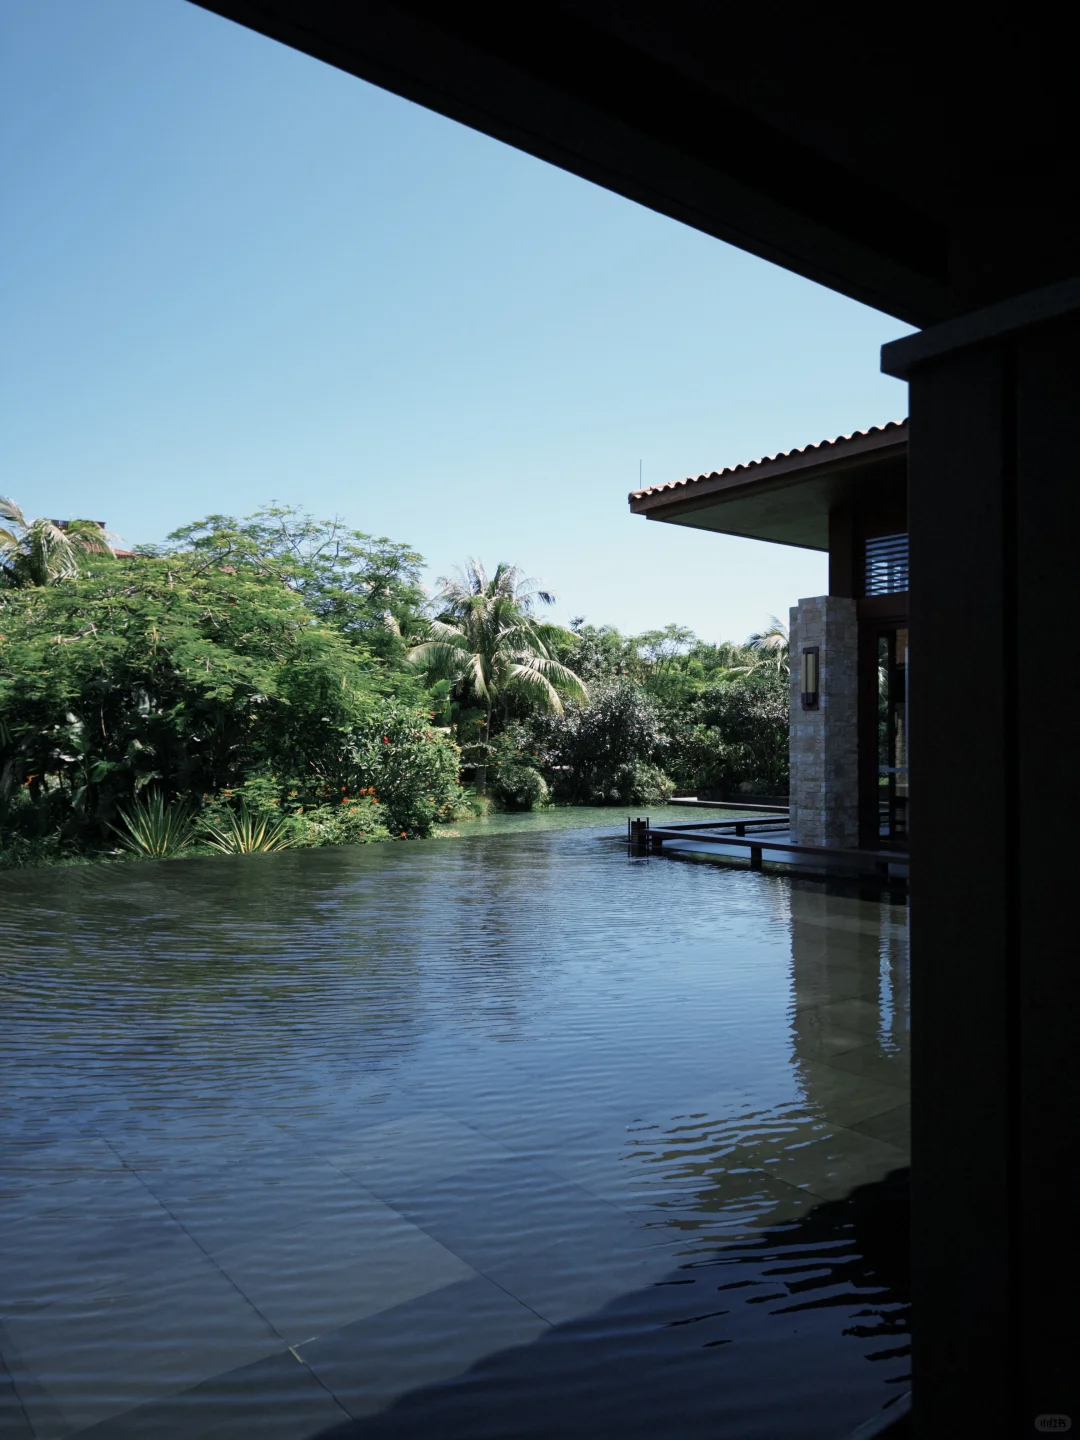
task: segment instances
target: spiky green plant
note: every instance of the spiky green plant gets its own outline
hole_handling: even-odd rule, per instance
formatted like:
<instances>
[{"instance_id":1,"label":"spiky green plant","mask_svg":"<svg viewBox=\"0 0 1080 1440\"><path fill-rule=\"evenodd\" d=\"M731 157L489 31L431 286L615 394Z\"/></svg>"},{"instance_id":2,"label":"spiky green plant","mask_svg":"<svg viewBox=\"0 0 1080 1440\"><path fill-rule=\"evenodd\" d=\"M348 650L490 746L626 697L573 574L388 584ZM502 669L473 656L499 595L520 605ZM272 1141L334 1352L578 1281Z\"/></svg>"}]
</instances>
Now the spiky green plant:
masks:
<instances>
[{"instance_id":1,"label":"spiky green plant","mask_svg":"<svg viewBox=\"0 0 1080 1440\"><path fill-rule=\"evenodd\" d=\"M254 815L243 805L239 811L230 813L224 821L217 824L207 823L203 826L206 843L223 853L236 854L269 853L291 847L295 844L285 821L266 815Z\"/></svg>"},{"instance_id":2,"label":"spiky green plant","mask_svg":"<svg viewBox=\"0 0 1080 1440\"><path fill-rule=\"evenodd\" d=\"M137 801L130 810L119 812L125 828L113 827L125 848L146 857L161 858L180 853L191 845L195 838L195 827L188 807L179 803L167 805L160 793L156 792L141 801Z\"/></svg>"}]
</instances>

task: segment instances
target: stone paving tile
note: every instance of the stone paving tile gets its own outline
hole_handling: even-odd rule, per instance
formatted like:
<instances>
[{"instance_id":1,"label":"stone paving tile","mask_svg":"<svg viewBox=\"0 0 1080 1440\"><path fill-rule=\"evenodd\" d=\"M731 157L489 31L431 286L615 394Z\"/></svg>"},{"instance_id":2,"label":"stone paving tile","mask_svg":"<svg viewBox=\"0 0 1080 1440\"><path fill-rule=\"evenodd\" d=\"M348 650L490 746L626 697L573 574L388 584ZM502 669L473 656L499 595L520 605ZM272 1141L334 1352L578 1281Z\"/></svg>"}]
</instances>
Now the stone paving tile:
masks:
<instances>
[{"instance_id":1,"label":"stone paving tile","mask_svg":"<svg viewBox=\"0 0 1080 1440\"><path fill-rule=\"evenodd\" d=\"M804 1009L814 1008L818 1010L821 1024L838 1029L853 1030L870 1039L877 1037L881 1024L881 1007L876 996L833 999L827 996L814 1000L803 1000L797 995L794 1007L800 1017Z\"/></svg>"},{"instance_id":2,"label":"stone paving tile","mask_svg":"<svg viewBox=\"0 0 1080 1440\"><path fill-rule=\"evenodd\" d=\"M71 1440L194 1440L311 1440L347 1420L349 1416L307 1366L287 1351L217 1375L188 1390L142 1406L73 1433Z\"/></svg>"},{"instance_id":3,"label":"stone paving tile","mask_svg":"<svg viewBox=\"0 0 1080 1440\"><path fill-rule=\"evenodd\" d=\"M405 1394L460 1374L485 1356L529 1343L549 1330L549 1324L489 1280L479 1274L342 1328L298 1348L300 1355L345 1409L356 1418L375 1413Z\"/></svg>"},{"instance_id":4,"label":"stone paving tile","mask_svg":"<svg viewBox=\"0 0 1080 1440\"><path fill-rule=\"evenodd\" d=\"M678 1238L571 1182L522 1158L471 1169L415 1194L396 1196L395 1203L419 1225L531 1309L553 1323L583 1313L644 1282L673 1262L657 1252Z\"/></svg>"},{"instance_id":5,"label":"stone paving tile","mask_svg":"<svg viewBox=\"0 0 1080 1440\"><path fill-rule=\"evenodd\" d=\"M831 1122L845 1126L891 1109L908 1100L909 1093L905 1084L886 1084L873 1079L836 1068L832 1063L822 1064L799 1060L797 1064L797 1073L802 1084L808 1104Z\"/></svg>"},{"instance_id":6,"label":"stone paving tile","mask_svg":"<svg viewBox=\"0 0 1080 1440\"><path fill-rule=\"evenodd\" d=\"M456 1173L473 1165L507 1157L511 1153L505 1146L443 1112L435 1110L418 1113L364 1128L347 1140L340 1136L336 1144L328 1144L325 1151L327 1160L376 1194L400 1190L407 1191Z\"/></svg>"},{"instance_id":7,"label":"stone paving tile","mask_svg":"<svg viewBox=\"0 0 1080 1440\"><path fill-rule=\"evenodd\" d=\"M850 1126L852 1130L893 1146L906 1155L910 1154L911 1107L908 1102L891 1110L862 1121L855 1122Z\"/></svg>"},{"instance_id":8,"label":"stone paving tile","mask_svg":"<svg viewBox=\"0 0 1080 1440\"><path fill-rule=\"evenodd\" d=\"M209 1259L142 1276L137 1284L88 1292L6 1319L0 1329L0 1350L40 1440L52 1440L162 1396L186 1389L216 1374L285 1349L284 1342Z\"/></svg>"},{"instance_id":9,"label":"stone paving tile","mask_svg":"<svg viewBox=\"0 0 1080 1440\"><path fill-rule=\"evenodd\" d=\"M8 1155L0 1173L0 1201L7 1206L28 1204L37 1208L56 1208L71 1201L77 1186L85 1187L112 1183L122 1187L131 1185L133 1178L119 1155L102 1139L77 1134L45 1145L18 1147L17 1153Z\"/></svg>"},{"instance_id":10,"label":"stone paving tile","mask_svg":"<svg viewBox=\"0 0 1080 1440\"><path fill-rule=\"evenodd\" d=\"M34 1440L34 1432L27 1413L1 1355L0 1356L0 1437L4 1440ZM2 1342L2 1327L0 1327L0 1342Z\"/></svg>"},{"instance_id":11,"label":"stone paving tile","mask_svg":"<svg viewBox=\"0 0 1080 1440\"><path fill-rule=\"evenodd\" d=\"M494 1275L499 1266L525 1254L556 1245L580 1255L602 1255L605 1248L624 1243L641 1243L631 1215L553 1172L518 1156L470 1169L430 1186L394 1196L394 1204L403 1214L484 1273Z\"/></svg>"},{"instance_id":12,"label":"stone paving tile","mask_svg":"<svg viewBox=\"0 0 1080 1440\"><path fill-rule=\"evenodd\" d=\"M887 1052L876 1043L859 1045L851 1049L830 1055L827 1062L834 1068L905 1090L910 1087L910 1060L907 1052Z\"/></svg>"},{"instance_id":13,"label":"stone paving tile","mask_svg":"<svg viewBox=\"0 0 1080 1440\"><path fill-rule=\"evenodd\" d=\"M775 1178L824 1199L841 1199L856 1186L883 1179L886 1174L908 1164L908 1155L893 1146L854 1131L835 1126L827 1135L820 1136L813 1126L761 1160L761 1168Z\"/></svg>"},{"instance_id":14,"label":"stone paving tile","mask_svg":"<svg viewBox=\"0 0 1080 1440\"><path fill-rule=\"evenodd\" d=\"M867 1034L858 1030L840 1028L828 1022L827 1018L820 1015L820 1007L810 1006L798 1011L792 1035L792 1046L794 1055L803 1059L827 1063L836 1055L867 1045Z\"/></svg>"},{"instance_id":15,"label":"stone paving tile","mask_svg":"<svg viewBox=\"0 0 1080 1440\"><path fill-rule=\"evenodd\" d=\"M229 1121L222 1119L211 1128L164 1121L148 1122L141 1117L129 1115L124 1122L112 1121L101 1125L100 1133L126 1165L141 1174L181 1172L188 1169L206 1170L243 1161L257 1163L262 1157L294 1155L299 1159L310 1154L299 1140L290 1137L287 1131L262 1119L246 1118Z\"/></svg>"},{"instance_id":16,"label":"stone paving tile","mask_svg":"<svg viewBox=\"0 0 1080 1440\"><path fill-rule=\"evenodd\" d=\"M586 1255L577 1247L558 1242L542 1248L522 1252L490 1266L485 1272L513 1297L550 1324L560 1324L593 1313L621 1295L647 1287L670 1274L677 1262L667 1249L672 1237L667 1230L650 1231L640 1225L631 1239L613 1240L608 1234L598 1235L593 1253Z\"/></svg>"},{"instance_id":17,"label":"stone paving tile","mask_svg":"<svg viewBox=\"0 0 1080 1440\"><path fill-rule=\"evenodd\" d=\"M263 1235L251 1243L221 1253L215 1258L225 1274L291 1345L297 1345L366 1316L473 1275L471 1265L387 1205L373 1201L353 1211L324 1216L294 1228Z\"/></svg>"},{"instance_id":18,"label":"stone paving tile","mask_svg":"<svg viewBox=\"0 0 1080 1440\"><path fill-rule=\"evenodd\" d=\"M203 1252L179 1224L144 1191L145 1206L121 1218L101 1218L76 1210L50 1211L13 1218L0 1233L0 1315L14 1315L25 1309L46 1306L79 1293L139 1280L143 1274L203 1260Z\"/></svg>"},{"instance_id":19,"label":"stone paving tile","mask_svg":"<svg viewBox=\"0 0 1080 1440\"><path fill-rule=\"evenodd\" d=\"M211 1256L251 1240L253 1236L293 1227L304 1219L308 1224L365 1207L379 1207L373 1196L353 1179L318 1156L296 1153L261 1155L211 1169L193 1168L143 1173L145 1184L192 1236Z\"/></svg>"}]
</instances>

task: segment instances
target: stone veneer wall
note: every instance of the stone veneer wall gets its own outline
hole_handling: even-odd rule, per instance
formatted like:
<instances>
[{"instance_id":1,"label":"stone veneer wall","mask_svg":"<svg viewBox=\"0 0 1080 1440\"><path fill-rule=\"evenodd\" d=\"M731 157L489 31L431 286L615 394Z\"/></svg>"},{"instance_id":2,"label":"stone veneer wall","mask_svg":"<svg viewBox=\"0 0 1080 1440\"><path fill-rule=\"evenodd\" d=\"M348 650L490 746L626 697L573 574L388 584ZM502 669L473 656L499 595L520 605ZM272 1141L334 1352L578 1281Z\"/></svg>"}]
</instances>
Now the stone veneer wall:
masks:
<instances>
[{"instance_id":1,"label":"stone veneer wall","mask_svg":"<svg viewBox=\"0 0 1080 1440\"><path fill-rule=\"evenodd\" d=\"M801 600L790 612L791 700L790 725L790 811L792 836L796 843L856 847L858 842L857 651L856 601L841 597L827 596ZM819 709L801 709L801 653L804 646L819 646Z\"/></svg>"}]
</instances>

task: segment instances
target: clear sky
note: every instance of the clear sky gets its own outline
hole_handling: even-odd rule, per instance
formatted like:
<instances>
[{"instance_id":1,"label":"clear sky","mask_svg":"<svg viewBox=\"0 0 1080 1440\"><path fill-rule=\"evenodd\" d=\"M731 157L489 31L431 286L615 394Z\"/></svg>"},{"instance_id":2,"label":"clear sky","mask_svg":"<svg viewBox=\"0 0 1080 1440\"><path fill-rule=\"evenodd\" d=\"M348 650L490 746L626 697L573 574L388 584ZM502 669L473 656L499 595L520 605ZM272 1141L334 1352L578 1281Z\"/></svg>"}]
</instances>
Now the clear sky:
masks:
<instances>
[{"instance_id":1,"label":"clear sky","mask_svg":"<svg viewBox=\"0 0 1080 1440\"><path fill-rule=\"evenodd\" d=\"M159 541L173 528L214 511L241 515L274 498L411 544L428 558L430 582L470 555L519 563L557 592L559 619L578 614L634 632L676 620L708 639L740 639L799 598L826 589L824 556L646 522L628 514L627 491L660 483L904 416L907 389L878 372L878 346L909 328L179 0L4 0L0 8L0 277L0 486L31 514L102 519L130 542Z\"/></svg>"}]
</instances>

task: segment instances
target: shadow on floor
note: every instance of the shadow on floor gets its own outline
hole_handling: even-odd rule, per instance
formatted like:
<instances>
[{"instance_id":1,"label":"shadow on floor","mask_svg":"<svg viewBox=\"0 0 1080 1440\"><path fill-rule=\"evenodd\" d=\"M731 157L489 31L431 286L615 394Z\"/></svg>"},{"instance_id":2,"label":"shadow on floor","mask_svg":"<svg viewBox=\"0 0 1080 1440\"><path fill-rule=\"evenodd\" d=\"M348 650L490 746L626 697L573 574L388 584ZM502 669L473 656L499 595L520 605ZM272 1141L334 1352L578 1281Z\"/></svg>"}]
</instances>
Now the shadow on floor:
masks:
<instances>
[{"instance_id":1,"label":"shadow on floor","mask_svg":"<svg viewBox=\"0 0 1080 1440\"><path fill-rule=\"evenodd\" d=\"M317 1440L561 1440L609 1435L647 1440L842 1440L863 1422L896 1440L909 1432L901 1403L908 1387L909 1319L908 1170L899 1170L839 1201L823 1202L799 1220L732 1244L608 1305L593 1316L557 1326L537 1341L490 1355L456 1378L411 1392L380 1412L323 1430ZM363 1334L355 1335L356 1362L363 1367ZM886 1417L895 1403L898 1417L890 1426Z\"/></svg>"}]
</instances>

